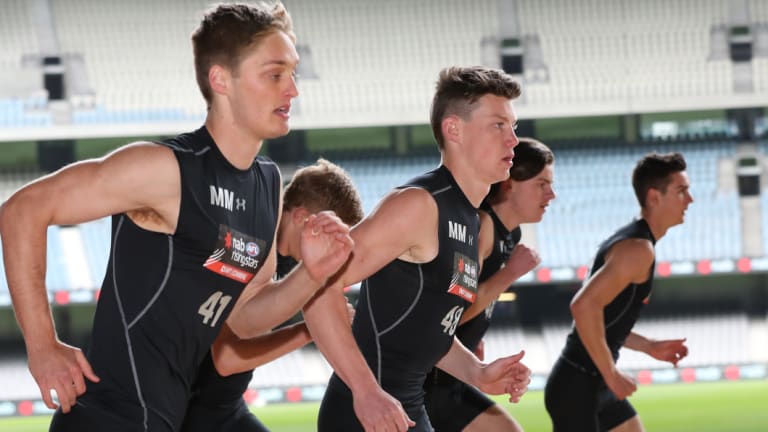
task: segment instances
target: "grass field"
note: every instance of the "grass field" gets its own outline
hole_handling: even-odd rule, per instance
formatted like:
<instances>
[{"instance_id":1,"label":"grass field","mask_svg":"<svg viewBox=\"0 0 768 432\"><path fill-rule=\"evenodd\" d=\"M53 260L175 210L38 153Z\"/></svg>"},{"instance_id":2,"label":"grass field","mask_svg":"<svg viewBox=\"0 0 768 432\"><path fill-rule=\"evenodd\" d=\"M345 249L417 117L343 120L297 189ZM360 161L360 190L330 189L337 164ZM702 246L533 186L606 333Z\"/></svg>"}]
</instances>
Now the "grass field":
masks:
<instances>
[{"instance_id":1,"label":"grass field","mask_svg":"<svg viewBox=\"0 0 768 432\"><path fill-rule=\"evenodd\" d=\"M753 381L702 383L643 386L631 400L640 415L648 432L768 432L768 381ZM314 432L318 403L297 404L279 404L253 409L257 416L274 432ZM528 432L542 432L552 430L543 403L543 392L537 391L526 395L519 405L510 405L501 399L502 406L507 406ZM0 432L46 432L50 417L40 416L31 418L12 418L0 419Z\"/></svg>"}]
</instances>

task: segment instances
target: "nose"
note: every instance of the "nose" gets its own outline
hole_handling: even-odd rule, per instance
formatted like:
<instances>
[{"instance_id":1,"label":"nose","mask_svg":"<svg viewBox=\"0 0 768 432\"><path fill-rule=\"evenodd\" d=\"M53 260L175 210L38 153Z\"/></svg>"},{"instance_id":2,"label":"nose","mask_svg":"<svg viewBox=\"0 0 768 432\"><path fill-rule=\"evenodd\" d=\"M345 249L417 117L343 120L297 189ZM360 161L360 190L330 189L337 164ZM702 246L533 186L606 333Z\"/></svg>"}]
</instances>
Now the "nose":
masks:
<instances>
[{"instance_id":1,"label":"nose","mask_svg":"<svg viewBox=\"0 0 768 432\"><path fill-rule=\"evenodd\" d=\"M510 148L514 148L515 147L519 144L519 140L517 136L516 132L513 127L509 141L508 139L508 144Z\"/></svg>"},{"instance_id":2,"label":"nose","mask_svg":"<svg viewBox=\"0 0 768 432\"><path fill-rule=\"evenodd\" d=\"M289 84L286 93L289 97L294 98L298 96L299 94L297 82L296 77L291 76Z\"/></svg>"}]
</instances>

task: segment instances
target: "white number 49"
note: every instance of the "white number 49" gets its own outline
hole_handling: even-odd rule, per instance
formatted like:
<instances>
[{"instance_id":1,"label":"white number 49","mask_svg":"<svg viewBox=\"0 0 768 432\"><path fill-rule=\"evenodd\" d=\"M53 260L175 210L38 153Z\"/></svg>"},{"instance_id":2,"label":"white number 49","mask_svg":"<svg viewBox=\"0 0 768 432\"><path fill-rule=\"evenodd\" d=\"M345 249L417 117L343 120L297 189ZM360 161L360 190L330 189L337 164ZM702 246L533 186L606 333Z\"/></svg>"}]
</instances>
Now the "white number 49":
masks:
<instances>
[{"instance_id":1,"label":"white number 49","mask_svg":"<svg viewBox=\"0 0 768 432\"><path fill-rule=\"evenodd\" d=\"M228 295L223 295L223 292L217 291L210 296L198 309L198 313L203 316L203 324L210 324L211 327L215 327L223 311L232 299L232 297Z\"/></svg>"},{"instance_id":2,"label":"white number 49","mask_svg":"<svg viewBox=\"0 0 768 432\"><path fill-rule=\"evenodd\" d=\"M441 322L444 328L444 332L449 335L453 336L457 327L464 310L464 307L454 306L444 317Z\"/></svg>"}]
</instances>

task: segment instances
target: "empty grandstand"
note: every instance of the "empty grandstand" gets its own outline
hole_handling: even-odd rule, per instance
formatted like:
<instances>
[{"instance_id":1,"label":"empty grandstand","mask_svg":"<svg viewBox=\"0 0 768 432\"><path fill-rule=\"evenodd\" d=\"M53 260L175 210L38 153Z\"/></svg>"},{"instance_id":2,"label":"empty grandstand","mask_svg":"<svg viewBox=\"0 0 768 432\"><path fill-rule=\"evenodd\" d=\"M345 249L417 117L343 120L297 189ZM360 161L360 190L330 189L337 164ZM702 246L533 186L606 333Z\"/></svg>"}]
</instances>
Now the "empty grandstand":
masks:
<instances>
[{"instance_id":1,"label":"empty grandstand","mask_svg":"<svg viewBox=\"0 0 768 432\"><path fill-rule=\"evenodd\" d=\"M568 302L584 278L598 241L639 213L629 177L635 161L648 151L680 151L687 157L694 199L683 225L670 231L657 248L657 283L648 316L638 322L637 330L652 337L687 336L692 353L680 367L721 376L728 367L743 368L742 377L764 377L768 358L768 116L768 3L762 0L646 0L422 0L284 0L294 18L303 63L290 140L267 143L266 150L280 164L286 179L294 168L326 156L348 170L361 193L366 214L391 188L440 163L427 129L431 93L439 69L450 64L503 65L502 42L520 46L518 75L524 95L514 106L520 118L520 134L537 137L555 149L555 200L537 227L523 227L523 241L540 251L542 265L524 277L494 314L497 322L485 341L487 359L524 349L539 387L558 355L570 326ZM205 105L195 85L189 35L207 1L4 0L0 21L0 203L22 185L46 174L48 167L39 161L51 156L61 163L105 153L92 142L118 137L118 143L167 136L196 127L205 117ZM49 228L46 284L62 338L78 345L87 344L91 318L109 256L110 218L73 226ZM306 388L305 400L318 396L312 390L325 384L332 369L312 345L257 369L251 385L264 401L285 400L287 388ZM15 323L4 268L0 260L0 383L0 401L38 400L39 394L25 364L22 339ZM659 381L684 379L658 362L625 349L619 366ZM748 59L730 36L745 27L749 36ZM740 161L749 156L756 161L750 175L740 175ZM73 151L46 156L51 141Z\"/></svg>"}]
</instances>

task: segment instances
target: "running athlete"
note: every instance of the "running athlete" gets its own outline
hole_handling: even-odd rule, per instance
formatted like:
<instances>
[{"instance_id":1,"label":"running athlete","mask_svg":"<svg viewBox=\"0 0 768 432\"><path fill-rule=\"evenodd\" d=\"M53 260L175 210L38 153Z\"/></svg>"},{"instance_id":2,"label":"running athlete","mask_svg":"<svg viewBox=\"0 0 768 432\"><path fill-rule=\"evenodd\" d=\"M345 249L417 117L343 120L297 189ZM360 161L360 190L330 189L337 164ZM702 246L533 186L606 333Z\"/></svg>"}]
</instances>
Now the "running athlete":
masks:
<instances>
[{"instance_id":1,"label":"running athlete","mask_svg":"<svg viewBox=\"0 0 768 432\"><path fill-rule=\"evenodd\" d=\"M250 411L242 398L253 376L253 369L303 346L312 341L308 330L302 321L249 340L240 340L225 324L213 345L211 352L205 359L193 388L193 393L181 432L264 432L268 430ZM312 214L331 209L342 221L351 226L357 223L363 216L361 200L348 174L338 166L321 158L317 163L297 170L291 181L285 188L283 196L283 211L277 235L278 261L282 258L292 258L291 262L301 261L301 235L306 219ZM355 312L348 303L347 309Z\"/></svg>"},{"instance_id":2,"label":"running athlete","mask_svg":"<svg viewBox=\"0 0 768 432\"><path fill-rule=\"evenodd\" d=\"M53 417L50 431L174 431L180 428L197 370L219 330L233 308L242 311L227 322L239 337L250 337L267 331L295 314L309 297L345 262L353 244L346 225L330 212L310 216L302 234L302 263L289 277L273 283L276 257L274 239L279 218L281 181L278 168L271 160L257 156L263 140L287 134L292 99L298 95L294 75L298 60L289 15L280 2L269 6L221 5L208 12L192 37L198 83L209 109L203 127L160 143L140 142L123 147L101 159L76 163L21 188L1 207L0 222L7 277L17 318L25 338L30 370L48 407L57 408L51 393L56 393L60 407ZM112 215L112 238L109 264L97 306L88 354L57 339L45 289L46 228L50 225L79 223Z\"/></svg>"},{"instance_id":3,"label":"running athlete","mask_svg":"<svg viewBox=\"0 0 768 432\"><path fill-rule=\"evenodd\" d=\"M519 242L521 238L520 224L540 222L549 203L555 196L552 186L554 178L554 156L548 146L529 138L520 138L515 153L509 179L493 185L481 208L481 227L479 248L482 261L477 300L464 312L455 336L482 360L483 356L482 339L490 325L492 312L499 295L508 289L514 281L534 268L540 261L535 252ZM508 412L476 388L461 381L435 367L428 376L425 385L425 405L432 425L440 432L463 431L521 431L522 427Z\"/></svg>"},{"instance_id":4,"label":"running athlete","mask_svg":"<svg viewBox=\"0 0 768 432\"><path fill-rule=\"evenodd\" d=\"M689 353L684 339L653 340L631 331L642 309L651 296L655 262L655 244L673 226L683 223L686 209L694 201L689 192L689 181L683 156L678 153L659 154L651 153L640 160L633 171L632 184L641 208L641 217L618 230L600 245L588 277L571 302L574 325L559 359L555 363L545 388L545 403L556 432L571 431L585 432L598 431L643 431L643 425L627 398L638 389L633 378L617 369L615 364L622 346L645 353L659 360L671 362L674 366Z\"/></svg>"},{"instance_id":5,"label":"running athlete","mask_svg":"<svg viewBox=\"0 0 768 432\"><path fill-rule=\"evenodd\" d=\"M510 101L520 94L518 83L501 71L479 67L450 67L441 72L432 106L431 125L442 156L441 166L408 182L385 197L375 210L353 229L352 236L356 245L350 261L328 287L305 308L304 315L315 342L335 370L321 404L318 426L320 432L367 430L405 431L410 427L418 431L432 430L423 405L423 386L427 373L436 365L491 394L510 393L510 398L516 400L527 390L530 372L520 361L522 353L485 365L452 337L463 312L474 299L477 291L479 218L476 210L492 184L508 178L517 139L515 133L516 117ZM338 300L343 287L363 280L351 333L343 306Z\"/></svg>"}]
</instances>

